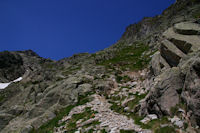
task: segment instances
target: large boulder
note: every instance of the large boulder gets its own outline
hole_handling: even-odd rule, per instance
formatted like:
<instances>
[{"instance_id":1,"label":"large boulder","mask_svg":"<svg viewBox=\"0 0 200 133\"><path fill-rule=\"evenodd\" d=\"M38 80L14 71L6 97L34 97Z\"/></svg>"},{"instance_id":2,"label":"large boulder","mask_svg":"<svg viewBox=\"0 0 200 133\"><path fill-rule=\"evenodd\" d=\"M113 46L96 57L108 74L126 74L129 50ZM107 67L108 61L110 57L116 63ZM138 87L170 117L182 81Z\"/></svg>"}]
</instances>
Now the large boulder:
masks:
<instances>
[{"instance_id":1,"label":"large boulder","mask_svg":"<svg viewBox=\"0 0 200 133\"><path fill-rule=\"evenodd\" d=\"M177 49L178 47L182 52L186 54L193 51L197 51L198 47L199 49L200 43L199 45L200 39L198 35L187 35L179 34L174 31L173 27L169 28L167 31L166 30L163 34L164 37L169 40L176 45Z\"/></svg>"},{"instance_id":2,"label":"large boulder","mask_svg":"<svg viewBox=\"0 0 200 133\"><path fill-rule=\"evenodd\" d=\"M186 22L182 22L174 25L174 29L177 33L187 35L200 35L200 25L197 23Z\"/></svg>"},{"instance_id":3,"label":"large boulder","mask_svg":"<svg viewBox=\"0 0 200 133\"><path fill-rule=\"evenodd\" d=\"M167 70L160 75L155 79L155 87L151 89L150 93L149 93L144 101L141 105L140 112L141 115L153 114L157 114L158 116L169 115L171 114L170 109L178 104L179 104L180 99L179 98L179 91L182 87L183 89L183 77L179 68L175 67L172 68Z\"/></svg>"},{"instance_id":4,"label":"large boulder","mask_svg":"<svg viewBox=\"0 0 200 133\"><path fill-rule=\"evenodd\" d=\"M171 67L177 66L179 63L180 59L186 56L182 51L177 48L174 44L167 40L163 40L161 43L160 52L161 52L161 56L165 58L168 63Z\"/></svg>"}]
</instances>

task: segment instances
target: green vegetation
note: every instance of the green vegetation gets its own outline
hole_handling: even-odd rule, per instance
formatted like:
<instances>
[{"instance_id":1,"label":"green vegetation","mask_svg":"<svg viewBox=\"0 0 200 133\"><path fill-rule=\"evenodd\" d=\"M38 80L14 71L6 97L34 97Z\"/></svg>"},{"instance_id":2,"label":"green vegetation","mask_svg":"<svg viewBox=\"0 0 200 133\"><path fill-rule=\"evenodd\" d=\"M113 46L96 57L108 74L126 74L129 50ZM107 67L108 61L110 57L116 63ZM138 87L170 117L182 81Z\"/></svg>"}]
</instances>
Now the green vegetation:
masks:
<instances>
[{"instance_id":1,"label":"green vegetation","mask_svg":"<svg viewBox=\"0 0 200 133\"><path fill-rule=\"evenodd\" d=\"M170 123L167 118L168 117L163 117L160 119L152 120L146 124L144 124L138 121L136 122L139 126L140 124L142 128L147 129L155 129L160 128L158 127L162 124L166 124Z\"/></svg>"},{"instance_id":2,"label":"green vegetation","mask_svg":"<svg viewBox=\"0 0 200 133\"><path fill-rule=\"evenodd\" d=\"M100 133L107 133L105 129L104 129L100 131L102 132Z\"/></svg>"},{"instance_id":3,"label":"green vegetation","mask_svg":"<svg viewBox=\"0 0 200 133\"><path fill-rule=\"evenodd\" d=\"M122 114L126 113L124 111L124 107L120 106L117 105L117 103L110 101L108 102L112 104L113 105L109 108L112 110L118 113Z\"/></svg>"},{"instance_id":4,"label":"green vegetation","mask_svg":"<svg viewBox=\"0 0 200 133\"><path fill-rule=\"evenodd\" d=\"M117 74L114 76L116 76L116 80L118 83L127 82L131 80L131 78L126 75L125 76L121 76Z\"/></svg>"},{"instance_id":5,"label":"green vegetation","mask_svg":"<svg viewBox=\"0 0 200 133\"><path fill-rule=\"evenodd\" d=\"M196 11L198 12L193 13L193 17L197 19L200 18L200 11Z\"/></svg>"},{"instance_id":6,"label":"green vegetation","mask_svg":"<svg viewBox=\"0 0 200 133\"><path fill-rule=\"evenodd\" d=\"M163 127L156 130L155 133L176 133L175 128L170 126L165 126L167 127Z\"/></svg>"},{"instance_id":7,"label":"green vegetation","mask_svg":"<svg viewBox=\"0 0 200 133\"><path fill-rule=\"evenodd\" d=\"M34 129L30 132L33 133L52 133L54 128L54 127L58 127L60 125L58 124L59 120L61 120L64 116L68 115L68 114L71 110L72 109L76 106L82 105L90 101L91 100L87 97L93 93L91 92L89 93L88 93L84 95L80 95L78 98L78 102L74 105L70 105L67 107L63 109L59 110L56 113L55 111L56 117L51 120L43 125L38 129Z\"/></svg>"},{"instance_id":8,"label":"green vegetation","mask_svg":"<svg viewBox=\"0 0 200 133\"><path fill-rule=\"evenodd\" d=\"M93 133L95 130L94 129L90 129L87 133Z\"/></svg>"},{"instance_id":9,"label":"green vegetation","mask_svg":"<svg viewBox=\"0 0 200 133\"><path fill-rule=\"evenodd\" d=\"M171 115L175 116L173 115L178 115L179 117L180 113L179 110L178 112L179 108L180 108L184 110L186 110L186 104L182 101L180 101L180 103L176 105L176 106L171 108L170 110L171 114Z\"/></svg>"},{"instance_id":10,"label":"green vegetation","mask_svg":"<svg viewBox=\"0 0 200 133\"><path fill-rule=\"evenodd\" d=\"M95 127L93 126L98 125L101 123L98 121L93 121L93 122L88 124L82 127L85 128L92 126Z\"/></svg>"},{"instance_id":11,"label":"green vegetation","mask_svg":"<svg viewBox=\"0 0 200 133\"><path fill-rule=\"evenodd\" d=\"M123 46L124 48L117 50L114 57L108 60L105 60L98 64L102 65L106 66L106 67L111 69L115 69L116 66L122 70L138 70L142 69L146 67L150 60L150 54L145 54L143 53L149 51L149 47L146 45L140 42L137 42L130 46ZM117 45L121 46L120 44Z\"/></svg>"},{"instance_id":12,"label":"green vegetation","mask_svg":"<svg viewBox=\"0 0 200 133\"><path fill-rule=\"evenodd\" d=\"M160 119L153 120L149 122L146 124L141 123L140 121L145 118L143 117L145 116L140 116L132 112L128 111L124 111L124 107L117 105L118 104L114 101L117 99L119 100L119 98L117 97L111 97L112 102L111 100L110 103L113 105L110 108L114 111L121 114L125 115L130 118L133 119L134 119L135 124L139 125L142 127L140 128L147 129L151 129L155 131L155 129L161 128L160 127L161 124L166 124L170 123L167 118L168 117L163 117ZM145 98L148 93L146 94L139 95L137 94L131 94L135 96L135 99L130 101L127 103L127 107L129 107L132 111L136 106L137 105L138 105L140 100ZM127 133L132 132L134 131L127 131L121 130L122 133Z\"/></svg>"},{"instance_id":13,"label":"green vegetation","mask_svg":"<svg viewBox=\"0 0 200 133\"><path fill-rule=\"evenodd\" d=\"M77 71L81 69L81 66L79 64L78 66L74 65L75 66L72 66L63 71L62 74L66 76L73 73L73 72Z\"/></svg>"},{"instance_id":14,"label":"green vegetation","mask_svg":"<svg viewBox=\"0 0 200 133\"><path fill-rule=\"evenodd\" d=\"M137 133L133 130L120 130L120 133Z\"/></svg>"},{"instance_id":15,"label":"green vegetation","mask_svg":"<svg viewBox=\"0 0 200 133\"><path fill-rule=\"evenodd\" d=\"M136 94L134 95L135 97L135 99L128 102L128 106L130 109L134 109L134 107L138 104L140 100L144 99L146 97L147 93L145 94L140 95Z\"/></svg>"},{"instance_id":16,"label":"green vegetation","mask_svg":"<svg viewBox=\"0 0 200 133\"><path fill-rule=\"evenodd\" d=\"M0 95L0 102L4 100L5 96L4 95Z\"/></svg>"},{"instance_id":17,"label":"green vegetation","mask_svg":"<svg viewBox=\"0 0 200 133\"><path fill-rule=\"evenodd\" d=\"M45 69L52 69L56 67L55 63L53 62L47 62L43 64L42 64Z\"/></svg>"},{"instance_id":18,"label":"green vegetation","mask_svg":"<svg viewBox=\"0 0 200 133\"><path fill-rule=\"evenodd\" d=\"M60 121L63 117L64 116L68 114L74 106L72 105L71 105L67 107L66 108L61 110L61 111L58 112L60 113L57 113L56 117L51 120L43 125L38 129L34 129L30 132L33 133L52 133L55 126L56 128L58 125L59 119Z\"/></svg>"},{"instance_id":19,"label":"green vegetation","mask_svg":"<svg viewBox=\"0 0 200 133\"><path fill-rule=\"evenodd\" d=\"M159 128L160 128L161 123L162 124L166 124L170 123L167 118L168 117L163 117L160 119L152 120L146 124L145 124L141 122L139 122L145 118L142 116L140 116L136 114L130 113L131 114L127 115L128 117L134 119L135 124L139 125L142 127L140 128L146 129L150 129L154 131Z\"/></svg>"},{"instance_id":20,"label":"green vegetation","mask_svg":"<svg viewBox=\"0 0 200 133\"><path fill-rule=\"evenodd\" d=\"M188 127L188 123L184 122L184 129L187 129Z\"/></svg>"},{"instance_id":21,"label":"green vegetation","mask_svg":"<svg viewBox=\"0 0 200 133\"><path fill-rule=\"evenodd\" d=\"M112 104L113 105L109 108L112 110L118 113L126 115L132 117L131 115L127 115L128 112L126 111L125 113L124 108L124 107L117 105L118 104L114 101L119 100L119 102L123 101L124 99L124 97L120 98L119 96L117 97L111 97L111 101L108 102ZM139 94L133 94L135 97L136 98L128 102L127 106L131 109L135 109L133 108L138 104L141 99L146 98L144 97L148 94L137 95ZM140 121L142 119L141 117ZM135 119L135 114L134 117ZM130 114L132 114L131 112Z\"/></svg>"},{"instance_id":22,"label":"green vegetation","mask_svg":"<svg viewBox=\"0 0 200 133\"><path fill-rule=\"evenodd\" d=\"M94 117L94 114L97 112L92 111L91 108L86 108L84 112L79 114L74 114L68 123L66 127L67 130L70 131L76 131L76 122L81 119L83 119L83 121L85 121L89 119ZM97 121L93 121L93 122L86 125L85 126L85 127L89 127L90 126L99 124L99 122Z\"/></svg>"}]
</instances>

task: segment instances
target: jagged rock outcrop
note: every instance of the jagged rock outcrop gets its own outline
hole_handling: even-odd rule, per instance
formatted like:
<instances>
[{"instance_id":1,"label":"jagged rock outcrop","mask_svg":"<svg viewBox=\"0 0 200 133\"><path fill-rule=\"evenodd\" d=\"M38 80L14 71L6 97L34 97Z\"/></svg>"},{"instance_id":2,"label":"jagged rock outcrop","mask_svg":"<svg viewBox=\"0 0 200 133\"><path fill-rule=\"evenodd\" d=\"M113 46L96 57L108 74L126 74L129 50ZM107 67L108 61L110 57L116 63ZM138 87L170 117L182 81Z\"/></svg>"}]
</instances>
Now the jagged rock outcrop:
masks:
<instances>
[{"instance_id":1,"label":"jagged rock outcrop","mask_svg":"<svg viewBox=\"0 0 200 133\"><path fill-rule=\"evenodd\" d=\"M157 75L161 72L161 69L166 68L170 68L167 66L174 67L178 66L179 63L181 59L186 57L188 53L190 53L198 50L200 46L199 41L200 43L200 39L199 35L193 34L192 36L191 34L189 35L182 34L179 32L177 32L177 30L175 27L177 25L184 25L185 23L193 25L193 23L196 27L200 28L200 24L189 22L182 22L184 23L179 23L175 25L175 26L170 28L166 31L163 34L164 38L163 39L160 43L160 48L159 50L160 52L154 55L152 59L152 70L155 71L154 74ZM186 32L188 28L187 25L185 30ZM183 26L181 29L184 30ZM157 62L156 64L154 63ZM159 61L158 59L159 57Z\"/></svg>"},{"instance_id":2,"label":"jagged rock outcrop","mask_svg":"<svg viewBox=\"0 0 200 133\"><path fill-rule=\"evenodd\" d=\"M164 10L162 14L151 18L152 17L146 17L141 21L138 23L132 24L126 28L126 30L120 40L121 41L123 42L124 40L128 44L135 41L142 40L146 41L150 46L155 48L156 47L159 45L159 40L162 39L160 35L161 34L170 27L177 23L187 21L195 21L195 17L198 17L198 13L200 8L200 4L199 6L200 1L198 0L179 0L173 4L165 10Z\"/></svg>"},{"instance_id":3,"label":"jagged rock outcrop","mask_svg":"<svg viewBox=\"0 0 200 133\"><path fill-rule=\"evenodd\" d=\"M164 33L165 39L161 42L160 51L155 54L152 59L151 67L154 74L155 75L154 80L154 87L150 91L150 92L143 102L139 105L141 106L140 111L139 111L141 115L151 114L153 113L159 116L172 115L171 109L183 103L184 103L187 108L186 112L192 124L200 126L199 123L200 117L199 106L200 102L199 93L200 82L199 78L200 74L200 61L199 56L200 36L195 32L185 33L188 29L188 27L181 26L182 32L177 31L177 25L182 25L189 24L194 25L190 22L185 22L183 23L175 24L176 28L171 28ZM170 65L167 67L158 59L161 57ZM196 29L197 31L200 26L199 24L193 23L197 27Z\"/></svg>"}]
</instances>

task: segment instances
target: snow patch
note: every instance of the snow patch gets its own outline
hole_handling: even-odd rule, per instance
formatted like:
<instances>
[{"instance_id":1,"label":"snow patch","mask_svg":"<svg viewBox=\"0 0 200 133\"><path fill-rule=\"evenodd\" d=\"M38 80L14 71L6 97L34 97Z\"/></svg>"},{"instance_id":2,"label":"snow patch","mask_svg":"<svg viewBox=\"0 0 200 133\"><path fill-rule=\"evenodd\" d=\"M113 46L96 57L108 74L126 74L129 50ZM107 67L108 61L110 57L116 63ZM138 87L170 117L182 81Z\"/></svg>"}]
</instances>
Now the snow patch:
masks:
<instances>
[{"instance_id":1,"label":"snow patch","mask_svg":"<svg viewBox=\"0 0 200 133\"><path fill-rule=\"evenodd\" d=\"M14 83L17 82L21 81L21 80L24 78L20 77L13 81Z\"/></svg>"},{"instance_id":2,"label":"snow patch","mask_svg":"<svg viewBox=\"0 0 200 133\"><path fill-rule=\"evenodd\" d=\"M9 83L0 83L0 89L4 89L11 84Z\"/></svg>"},{"instance_id":3,"label":"snow patch","mask_svg":"<svg viewBox=\"0 0 200 133\"><path fill-rule=\"evenodd\" d=\"M20 77L8 83L0 83L0 90L3 89L4 89L10 85L11 83L15 83L20 81L24 78Z\"/></svg>"}]
</instances>

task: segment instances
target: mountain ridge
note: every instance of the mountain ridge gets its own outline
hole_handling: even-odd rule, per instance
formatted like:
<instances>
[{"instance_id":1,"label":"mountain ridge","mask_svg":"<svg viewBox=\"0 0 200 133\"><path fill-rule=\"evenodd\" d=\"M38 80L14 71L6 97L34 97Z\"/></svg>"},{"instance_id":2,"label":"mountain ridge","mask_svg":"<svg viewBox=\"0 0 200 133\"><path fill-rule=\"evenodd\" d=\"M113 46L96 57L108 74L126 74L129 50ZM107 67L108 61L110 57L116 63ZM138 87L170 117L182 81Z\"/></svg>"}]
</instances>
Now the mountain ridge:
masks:
<instances>
[{"instance_id":1,"label":"mountain ridge","mask_svg":"<svg viewBox=\"0 0 200 133\"><path fill-rule=\"evenodd\" d=\"M116 133L128 130L132 132L160 132L164 130L172 132L178 131L195 132L199 132L199 127L198 97L199 91L195 88L199 88L198 79L199 74L198 59L199 50L189 47L185 56L183 49L189 44L190 40L183 40L194 36L199 39L198 30L190 35L182 35L188 32L186 28L181 29L175 30L174 24L179 23L183 26L186 21L191 24L199 24L195 22L200 14L200 2L197 0L178 0L160 15L153 18L145 18L139 23L128 26L121 39L115 44L108 48L93 54L85 53L76 54L70 57L55 61L39 57L33 50L10 52L0 52L0 81L5 83L13 80L19 77L24 77L21 81L10 85L6 88L0 91L0 132L4 133L11 132L27 133L30 132L86 132L111 132ZM135 123L132 126L124 125L127 117ZM170 32L167 32L170 28L174 30L176 36L169 39ZM194 79L195 85L191 84L189 79ZM184 36L184 38L174 38L177 36ZM114 117L119 120L111 121ZM180 108L183 113L178 113ZM105 115L105 120L100 116ZM197 45L192 42L192 46ZM166 31L168 34L162 34ZM193 94L194 90L197 93Z\"/></svg>"}]
</instances>

